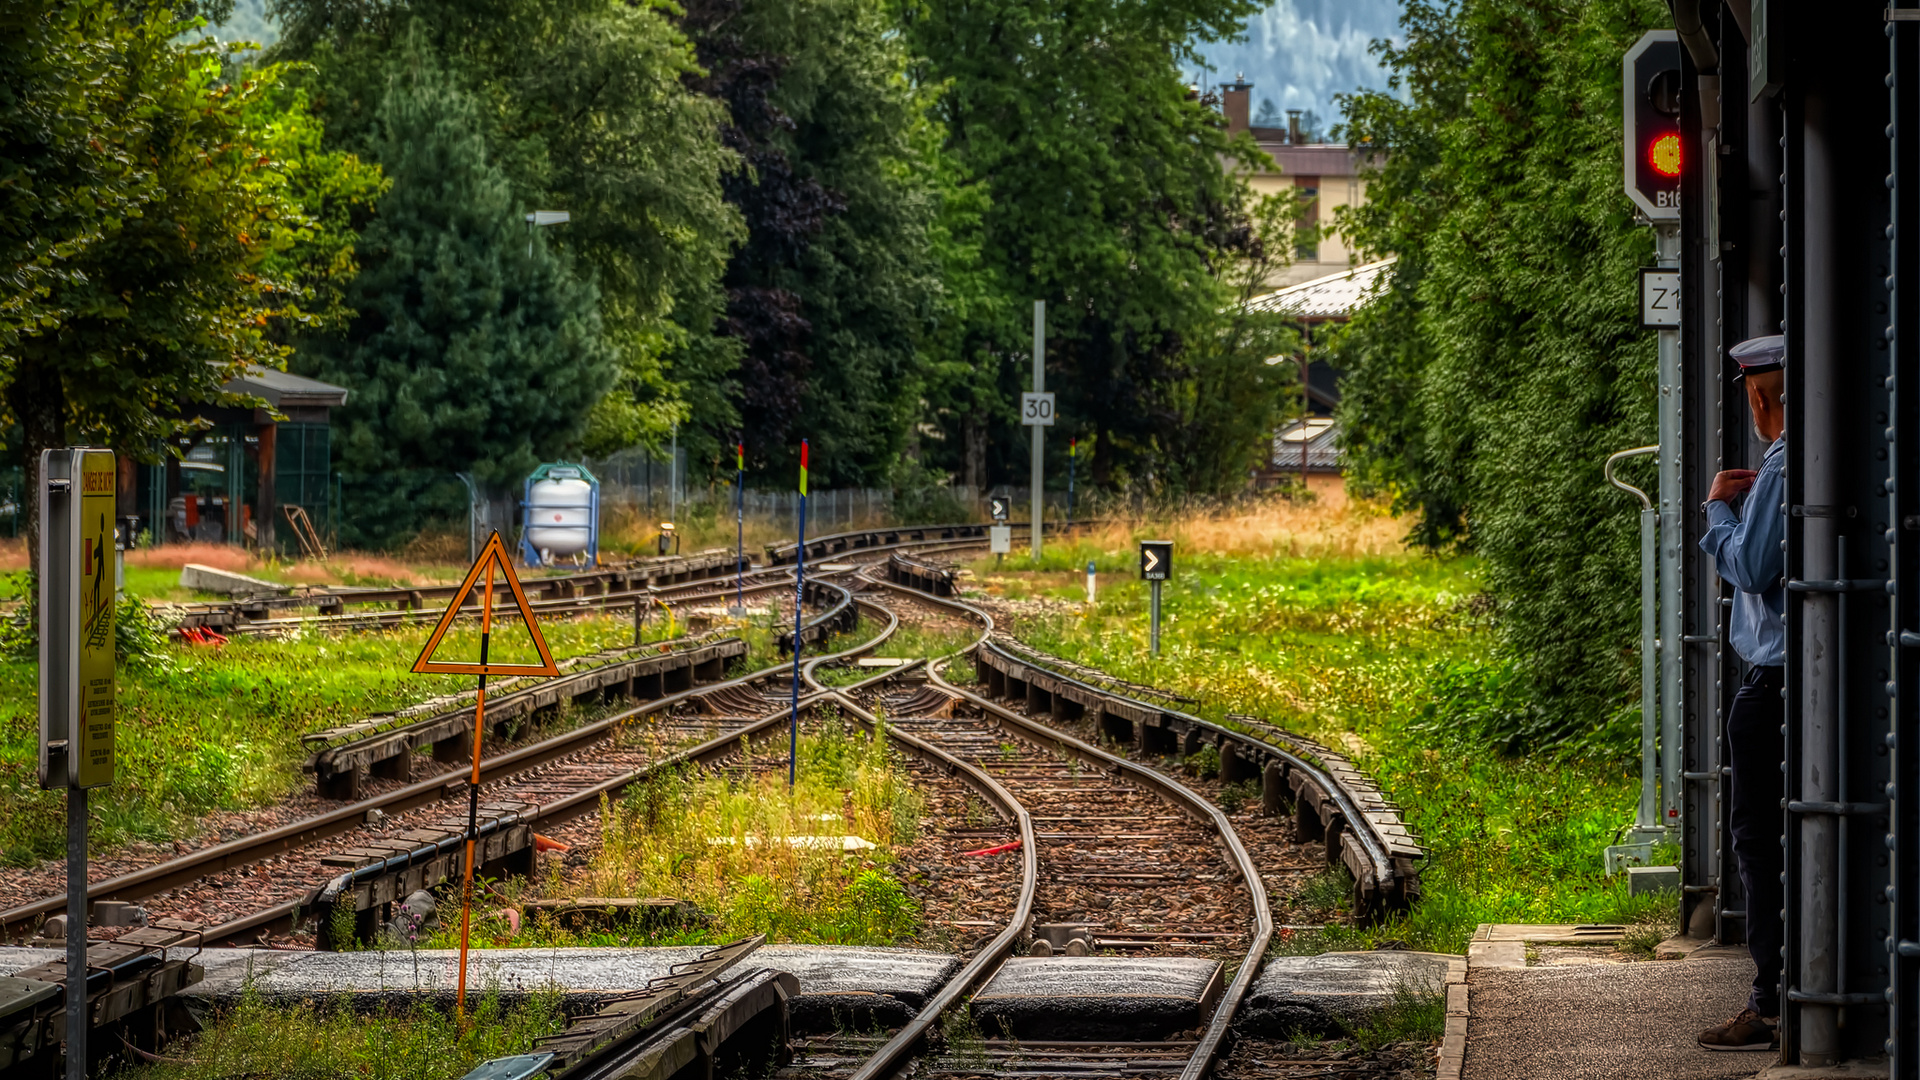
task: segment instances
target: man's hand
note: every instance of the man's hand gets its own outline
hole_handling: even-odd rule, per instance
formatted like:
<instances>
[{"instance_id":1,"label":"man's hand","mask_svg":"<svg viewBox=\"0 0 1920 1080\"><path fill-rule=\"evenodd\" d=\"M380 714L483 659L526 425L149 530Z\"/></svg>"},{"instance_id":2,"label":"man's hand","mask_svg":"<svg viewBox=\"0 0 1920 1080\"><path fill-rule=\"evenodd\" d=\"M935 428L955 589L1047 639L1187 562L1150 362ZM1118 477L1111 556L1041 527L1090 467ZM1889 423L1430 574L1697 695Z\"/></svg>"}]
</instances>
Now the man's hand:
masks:
<instances>
[{"instance_id":1,"label":"man's hand","mask_svg":"<svg viewBox=\"0 0 1920 1080\"><path fill-rule=\"evenodd\" d=\"M1745 493L1752 485L1757 475L1756 470L1732 469L1717 473L1711 485L1707 500L1731 503L1733 499Z\"/></svg>"}]
</instances>

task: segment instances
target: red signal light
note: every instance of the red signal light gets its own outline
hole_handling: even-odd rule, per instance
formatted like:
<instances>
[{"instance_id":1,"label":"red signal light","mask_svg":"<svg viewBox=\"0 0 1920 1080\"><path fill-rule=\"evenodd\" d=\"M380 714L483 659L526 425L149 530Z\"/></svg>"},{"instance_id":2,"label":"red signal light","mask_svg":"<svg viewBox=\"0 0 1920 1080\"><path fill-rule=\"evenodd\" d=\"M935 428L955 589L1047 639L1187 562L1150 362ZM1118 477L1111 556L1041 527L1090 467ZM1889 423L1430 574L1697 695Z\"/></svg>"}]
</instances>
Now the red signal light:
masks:
<instances>
[{"instance_id":1,"label":"red signal light","mask_svg":"<svg viewBox=\"0 0 1920 1080\"><path fill-rule=\"evenodd\" d=\"M1681 141L1677 133L1666 133L1653 140L1648 149L1648 162L1655 172L1662 176L1671 178L1678 177L1681 171Z\"/></svg>"}]
</instances>

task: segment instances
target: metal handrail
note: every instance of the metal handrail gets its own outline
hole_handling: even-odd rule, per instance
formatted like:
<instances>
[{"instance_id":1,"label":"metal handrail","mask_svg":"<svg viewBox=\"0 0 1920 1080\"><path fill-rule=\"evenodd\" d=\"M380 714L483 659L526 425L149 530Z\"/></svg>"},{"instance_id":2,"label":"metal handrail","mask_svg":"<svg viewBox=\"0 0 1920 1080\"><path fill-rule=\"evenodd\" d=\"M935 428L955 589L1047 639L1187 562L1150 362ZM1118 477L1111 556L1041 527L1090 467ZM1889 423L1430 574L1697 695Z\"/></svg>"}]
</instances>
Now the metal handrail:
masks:
<instances>
[{"instance_id":1,"label":"metal handrail","mask_svg":"<svg viewBox=\"0 0 1920 1080\"><path fill-rule=\"evenodd\" d=\"M1626 458L1656 453L1659 449L1658 445L1649 445L1616 452L1607 458L1603 466L1603 474L1608 483L1617 488L1635 496L1641 501L1643 510L1653 509L1653 503L1649 496L1642 490L1615 478L1612 471L1616 462Z\"/></svg>"}]
</instances>

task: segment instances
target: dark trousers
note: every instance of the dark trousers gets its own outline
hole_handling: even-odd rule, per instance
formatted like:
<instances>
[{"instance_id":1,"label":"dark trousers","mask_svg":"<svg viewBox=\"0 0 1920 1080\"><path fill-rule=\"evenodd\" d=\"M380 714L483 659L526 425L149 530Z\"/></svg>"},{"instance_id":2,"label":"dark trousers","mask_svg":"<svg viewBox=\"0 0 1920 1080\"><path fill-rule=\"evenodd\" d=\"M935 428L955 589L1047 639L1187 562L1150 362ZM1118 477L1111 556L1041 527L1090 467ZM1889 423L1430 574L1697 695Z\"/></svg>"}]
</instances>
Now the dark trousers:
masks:
<instances>
[{"instance_id":1,"label":"dark trousers","mask_svg":"<svg viewBox=\"0 0 1920 1080\"><path fill-rule=\"evenodd\" d=\"M1784 780L1781 769L1784 758L1784 668L1779 666L1756 666L1750 669L1726 713L1726 744L1731 774L1728 778L1731 841L1745 895L1747 944L1757 969L1748 1005L1764 1017L1779 1017L1784 927L1782 918L1784 855L1782 847Z\"/></svg>"}]
</instances>

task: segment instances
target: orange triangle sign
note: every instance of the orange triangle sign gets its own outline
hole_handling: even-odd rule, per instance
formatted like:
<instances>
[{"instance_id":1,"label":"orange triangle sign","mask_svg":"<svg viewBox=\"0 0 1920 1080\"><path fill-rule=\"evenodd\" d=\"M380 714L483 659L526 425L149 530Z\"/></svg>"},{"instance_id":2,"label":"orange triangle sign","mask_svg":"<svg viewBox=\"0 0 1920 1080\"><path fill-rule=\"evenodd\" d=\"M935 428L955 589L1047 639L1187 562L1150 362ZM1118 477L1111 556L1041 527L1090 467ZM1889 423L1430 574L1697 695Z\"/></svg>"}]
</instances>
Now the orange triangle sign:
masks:
<instances>
[{"instance_id":1,"label":"orange triangle sign","mask_svg":"<svg viewBox=\"0 0 1920 1080\"><path fill-rule=\"evenodd\" d=\"M435 628L411 670L415 673L445 673L490 675L556 676L560 673L539 628L524 591L513 570L497 530L484 547ZM497 574L508 586L519 615L530 632L533 644L541 660L541 664L440 662L429 659L481 581L484 572L487 582L479 591L483 630L490 630L493 617L493 586Z\"/></svg>"}]
</instances>

